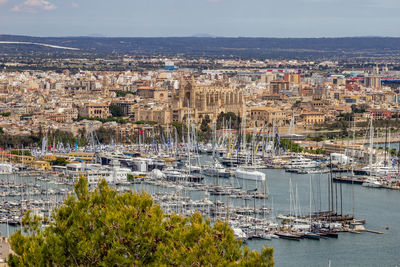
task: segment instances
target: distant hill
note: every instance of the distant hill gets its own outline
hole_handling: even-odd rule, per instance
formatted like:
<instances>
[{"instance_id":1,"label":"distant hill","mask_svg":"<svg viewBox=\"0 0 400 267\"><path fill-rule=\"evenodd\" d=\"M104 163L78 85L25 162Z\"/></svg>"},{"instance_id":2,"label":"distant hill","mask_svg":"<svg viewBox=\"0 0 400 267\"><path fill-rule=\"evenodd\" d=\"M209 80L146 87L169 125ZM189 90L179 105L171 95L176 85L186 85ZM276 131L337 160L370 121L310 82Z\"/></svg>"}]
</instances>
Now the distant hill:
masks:
<instances>
[{"instance_id":1,"label":"distant hill","mask_svg":"<svg viewBox=\"0 0 400 267\"><path fill-rule=\"evenodd\" d=\"M133 38L123 37L114 38L106 37L40 37L5 35L0 35L0 41L8 41L29 42L81 49L77 51L68 51L68 53L80 53L109 54L113 53L124 54L153 55L177 55L175 54L194 56L227 57L258 58L322 58L371 57L398 57L400 53L400 38L388 37L359 37L337 38L249 38L245 37L233 38L211 37L171 37L143 38L137 37ZM24 45L0 44L0 53L20 53L36 51L43 52L56 52L54 48Z\"/></svg>"}]
</instances>

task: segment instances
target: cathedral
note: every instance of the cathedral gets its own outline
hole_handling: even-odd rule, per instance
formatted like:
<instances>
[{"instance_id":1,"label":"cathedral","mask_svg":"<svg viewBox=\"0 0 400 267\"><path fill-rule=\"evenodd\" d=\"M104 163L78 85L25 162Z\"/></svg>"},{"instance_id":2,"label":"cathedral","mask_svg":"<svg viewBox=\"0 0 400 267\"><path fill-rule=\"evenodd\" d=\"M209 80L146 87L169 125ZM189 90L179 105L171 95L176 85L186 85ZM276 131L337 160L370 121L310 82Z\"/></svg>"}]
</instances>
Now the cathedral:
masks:
<instances>
[{"instance_id":1,"label":"cathedral","mask_svg":"<svg viewBox=\"0 0 400 267\"><path fill-rule=\"evenodd\" d=\"M173 89L171 97L172 121L177 121L181 122L186 120L190 115L190 119L195 122L200 123L202 119L208 115L211 121L216 121L218 114L223 113L232 112L240 116L244 113L245 105L245 101L242 89L231 88L225 84L219 83L211 85L199 85L193 78L189 80L185 80L181 77L178 90Z\"/></svg>"}]
</instances>

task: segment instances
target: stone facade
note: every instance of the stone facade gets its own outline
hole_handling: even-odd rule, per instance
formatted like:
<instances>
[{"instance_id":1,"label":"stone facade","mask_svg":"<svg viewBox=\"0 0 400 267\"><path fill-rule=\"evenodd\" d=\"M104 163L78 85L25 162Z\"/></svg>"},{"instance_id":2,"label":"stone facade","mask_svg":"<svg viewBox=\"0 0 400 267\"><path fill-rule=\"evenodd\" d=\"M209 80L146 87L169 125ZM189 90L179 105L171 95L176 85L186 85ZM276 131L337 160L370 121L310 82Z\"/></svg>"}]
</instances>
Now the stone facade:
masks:
<instances>
[{"instance_id":1,"label":"stone facade","mask_svg":"<svg viewBox=\"0 0 400 267\"><path fill-rule=\"evenodd\" d=\"M110 115L109 109L109 105L104 103L86 103L80 110L80 114L78 114L82 117L95 118L108 118Z\"/></svg>"},{"instance_id":2,"label":"stone facade","mask_svg":"<svg viewBox=\"0 0 400 267\"><path fill-rule=\"evenodd\" d=\"M204 85L199 85L192 79L188 81L181 79L178 91L173 88L171 97L172 107L172 121L177 121L181 122L186 120L190 109L190 118L196 122L200 122L207 114L211 120L215 121L220 113L234 112L236 114L241 116L244 112L245 108L245 101L243 91L242 89L230 88L224 84Z\"/></svg>"}]
</instances>

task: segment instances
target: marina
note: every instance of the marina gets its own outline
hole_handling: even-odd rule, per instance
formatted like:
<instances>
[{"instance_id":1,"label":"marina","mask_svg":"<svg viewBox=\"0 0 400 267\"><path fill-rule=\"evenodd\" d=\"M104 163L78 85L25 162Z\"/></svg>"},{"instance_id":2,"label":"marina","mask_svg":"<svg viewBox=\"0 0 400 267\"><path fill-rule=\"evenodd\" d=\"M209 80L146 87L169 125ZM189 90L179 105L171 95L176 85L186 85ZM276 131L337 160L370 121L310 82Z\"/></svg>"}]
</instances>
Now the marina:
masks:
<instances>
[{"instance_id":1,"label":"marina","mask_svg":"<svg viewBox=\"0 0 400 267\"><path fill-rule=\"evenodd\" d=\"M95 189L99 181L104 179L120 192L147 192L166 213L184 216L199 213L213 224L219 220L227 222L233 230L235 237L247 244L250 248L260 250L263 245L271 245L281 252L275 252L277 264L287 259L286 246L292 248L291 241L300 250L310 242L319 243L318 249L335 246L332 242L340 243L343 238L350 243L362 236L370 236L371 240L397 228L389 225L391 221L370 224L369 214L362 211L369 200L359 196L370 190L383 193L391 189L396 189L399 184L398 176L394 171L389 175L354 175L354 163L346 155L336 154L325 156L290 152L281 147L278 136L254 136L249 142L224 128L217 139L215 127L212 144L198 144L195 129L188 124L187 140L179 143L177 133L166 136L174 141L157 144L154 138L152 144L141 142L140 135L137 145L97 144L94 137L91 145L62 153L43 149L30 151L38 157L69 157L66 166L53 166L51 171L37 171L24 167L24 156L19 164L4 164L0 186L2 201L0 208L0 230L7 236L21 227L21 219L28 210L41 218L44 224L52 220L51 214L72 191L74 182L81 176L86 176L91 190ZM304 266L324 264L327 258L333 265L340 264L340 259L325 254L326 258L305 261Z\"/></svg>"},{"instance_id":2,"label":"marina","mask_svg":"<svg viewBox=\"0 0 400 267\"><path fill-rule=\"evenodd\" d=\"M259 249L265 244L273 246L277 264L283 266L298 262L298 266L327 266L326 262L329 258L334 266L340 266L353 260L351 266L364 266L370 264L383 262L385 266L393 266L397 263L394 255L398 238L397 230L400 219L395 203L400 200L398 192L384 189L378 190L370 188L348 184L343 184L343 194L344 198L343 209L351 215L353 208L357 215L367 220L365 225L366 229L371 229L385 233L382 235L354 230L350 230L346 233L338 232L336 236L320 235L319 239L311 234L307 234L302 238L283 237L284 233L278 233L282 236L278 239L279 235L272 234L261 236L260 231L266 226L261 218L268 218L270 214L272 220L275 214L288 214L290 198L288 186L291 179L298 187L300 204L306 213L309 208L309 187L310 175L298 174L290 174L280 170L269 169L263 171L268 178L270 196L267 200L255 199L259 212L255 214L251 205L254 200L230 199L231 209L229 213L232 218L242 218L246 215L247 227L243 221L239 222L250 229L252 225L258 225L253 230L254 234L251 238L247 238L246 243L250 248ZM199 190L185 191L175 186L161 188L151 183L143 181L128 185L121 185L117 186L121 192L131 189L139 192L144 190L152 195L156 202L161 204L165 210L182 214L190 214L190 210L196 210L211 218L226 219L226 207L224 203L226 196L209 196L209 201L201 200L204 193ZM319 199L317 192L318 184L321 183L321 195L327 194L325 187L328 178L328 174L314 175L312 179L315 190L315 199ZM374 253L374 257L363 256L357 257L354 253L354 249L369 251L371 255L378 245L382 246L383 255ZM4 222L0 225L1 233L13 232L21 226L11 222L7 228ZM38 208L49 207L50 201L42 204L36 204L32 201L32 207L37 205ZM313 257L303 258L298 258L305 250ZM50 198L53 206L58 195L52 195ZM341 251L341 256L332 252L332 248ZM19 199L22 196L10 196L2 198ZM247 181L247 187L250 188L255 181ZM292 244L292 240L299 240L301 245ZM352 190L355 196L354 208L352 204ZM328 204L321 199L321 206ZM215 200L219 200L219 205L214 206ZM17 204L13 209L20 209ZM251 230L242 233L247 235ZM265 204L266 209L260 209ZM390 230L384 230L387 225ZM53 185L57 187L62 185Z\"/></svg>"}]
</instances>

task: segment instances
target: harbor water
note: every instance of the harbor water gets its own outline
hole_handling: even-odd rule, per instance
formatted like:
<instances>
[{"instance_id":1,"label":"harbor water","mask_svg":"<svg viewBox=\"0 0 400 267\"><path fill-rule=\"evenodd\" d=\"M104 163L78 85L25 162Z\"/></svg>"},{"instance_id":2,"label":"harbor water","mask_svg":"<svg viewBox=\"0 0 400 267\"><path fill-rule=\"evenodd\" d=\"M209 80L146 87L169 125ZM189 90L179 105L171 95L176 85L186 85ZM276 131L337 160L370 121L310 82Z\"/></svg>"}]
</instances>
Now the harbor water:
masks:
<instances>
[{"instance_id":1,"label":"harbor water","mask_svg":"<svg viewBox=\"0 0 400 267\"><path fill-rule=\"evenodd\" d=\"M334 202L338 212L343 211L343 214L355 214L356 219L365 219L367 229L380 231L384 234L377 234L365 232L360 234L348 233L340 233L338 239L332 238L316 240L303 239L299 241L293 241L281 239L273 239L268 241L256 239L245 241L251 249L261 250L264 245L273 247L276 266L328 266L329 262L333 266L400 266L399 247L400 235L400 192L395 190L369 188L358 185L335 183L333 187L337 188L338 196L334 195ZM280 169L261 170L266 173L269 195L268 200L262 199L254 200L258 207L264 206L273 207L273 211L270 216L272 220L279 214L289 215L290 191L290 180L292 185L293 197L298 201L300 209L296 212L305 215L309 214L310 208L310 175L311 177L311 211L328 211L328 182L329 174L293 174ZM151 194L162 192L173 192L177 188L165 188L149 184L131 184L131 188L136 191L145 190ZM201 191L189 191L184 193L195 199L207 197L213 201L215 197L224 202L227 198L223 196L207 196ZM261 186L255 181L243 180L238 182L244 189L249 190ZM236 206L253 205L253 200L243 200L231 199L229 205ZM13 232L21 226L11 226L7 229L6 224L0 224L0 230L3 235ZM29 182L35 182L35 179L25 177L21 179L16 178L16 183ZM216 180L212 178L205 178L206 182L215 184ZM227 183L230 179L219 179L219 184ZM68 188L60 185L52 185L56 188L61 187ZM340 199L340 187L342 194L342 206ZM10 198L2 197L3 201Z\"/></svg>"},{"instance_id":2,"label":"harbor water","mask_svg":"<svg viewBox=\"0 0 400 267\"><path fill-rule=\"evenodd\" d=\"M356 219L366 219L366 228L383 232L383 234L377 234L364 232L360 234L346 233L340 233L338 239L322 239L318 241L304 239L299 242L279 239L274 239L266 242L262 240L248 240L248 246L252 249L259 249L266 244L273 247L276 266L328 266L330 260L332 266L400 266L400 205L400 191L384 189L369 188L358 185L342 184L343 200L343 212L351 214L353 209L352 201L354 188L354 208ZM305 211L309 210L309 187L310 175L289 174L281 170L266 170L270 192L270 201L273 197L275 213L288 213L289 198L288 189L291 176L293 185L297 184L299 197ZM318 178L321 182L322 200L327 210L327 198L326 194L327 188L328 174L313 175L313 186L318 185ZM312 199L319 198L314 191ZM390 230L385 230L386 225Z\"/></svg>"}]
</instances>

